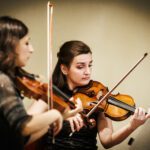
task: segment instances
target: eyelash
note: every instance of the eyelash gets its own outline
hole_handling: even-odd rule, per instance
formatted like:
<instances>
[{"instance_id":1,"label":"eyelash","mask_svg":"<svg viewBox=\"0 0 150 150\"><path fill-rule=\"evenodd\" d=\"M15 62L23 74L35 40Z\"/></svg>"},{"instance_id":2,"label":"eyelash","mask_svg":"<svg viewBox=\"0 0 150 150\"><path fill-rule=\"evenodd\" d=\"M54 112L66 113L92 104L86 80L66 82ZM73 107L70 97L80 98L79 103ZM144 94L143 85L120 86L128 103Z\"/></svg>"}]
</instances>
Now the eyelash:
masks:
<instances>
[{"instance_id":1,"label":"eyelash","mask_svg":"<svg viewBox=\"0 0 150 150\"><path fill-rule=\"evenodd\" d=\"M83 68L83 66L79 66L76 68L81 69Z\"/></svg>"},{"instance_id":2,"label":"eyelash","mask_svg":"<svg viewBox=\"0 0 150 150\"><path fill-rule=\"evenodd\" d=\"M79 66L76 68L80 69L84 68L84 66ZM92 66L92 64L88 66L90 67L89 68L93 67Z\"/></svg>"},{"instance_id":3,"label":"eyelash","mask_svg":"<svg viewBox=\"0 0 150 150\"><path fill-rule=\"evenodd\" d=\"M92 64L90 64L89 67L92 67Z\"/></svg>"},{"instance_id":4,"label":"eyelash","mask_svg":"<svg viewBox=\"0 0 150 150\"><path fill-rule=\"evenodd\" d=\"M29 42L26 42L27 47L29 44Z\"/></svg>"}]
</instances>

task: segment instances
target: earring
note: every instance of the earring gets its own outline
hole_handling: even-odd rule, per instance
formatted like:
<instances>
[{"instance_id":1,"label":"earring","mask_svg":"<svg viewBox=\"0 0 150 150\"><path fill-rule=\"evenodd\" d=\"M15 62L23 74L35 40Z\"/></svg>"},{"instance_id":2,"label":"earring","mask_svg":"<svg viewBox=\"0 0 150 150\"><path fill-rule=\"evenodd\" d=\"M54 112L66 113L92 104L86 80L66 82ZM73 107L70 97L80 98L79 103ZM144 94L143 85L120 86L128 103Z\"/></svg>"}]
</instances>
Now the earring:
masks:
<instances>
[{"instance_id":1,"label":"earring","mask_svg":"<svg viewBox=\"0 0 150 150\"><path fill-rule=\"evenodd\" d=\"M64 73L62 74L67 75L67 72L65 71L62 72Z\"/></svg>"}]
</instances>

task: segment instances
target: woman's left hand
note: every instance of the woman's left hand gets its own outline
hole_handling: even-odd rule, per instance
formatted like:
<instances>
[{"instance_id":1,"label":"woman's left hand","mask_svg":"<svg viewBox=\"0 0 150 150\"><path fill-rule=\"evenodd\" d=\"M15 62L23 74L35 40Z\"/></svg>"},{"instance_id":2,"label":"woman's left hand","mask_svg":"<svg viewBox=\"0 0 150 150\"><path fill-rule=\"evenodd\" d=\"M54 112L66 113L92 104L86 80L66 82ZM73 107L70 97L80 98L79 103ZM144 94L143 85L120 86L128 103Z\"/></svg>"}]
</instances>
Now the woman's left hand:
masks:
<instances>
[{"instance_id":1,"label":"woman's left hand","mask_svg":"<svg viewBox=\"0 0 150 150\"><path fill-rule=\"evenodd\" d=\"M145 123L148 118L150 118L150 109L149 107L147 114L145 110L146 109L144 109L140 107L138 108L136 108L135 112L132 117L130 121L130 127L133 129L135 129Z\"/></svg>"}]
</instances>

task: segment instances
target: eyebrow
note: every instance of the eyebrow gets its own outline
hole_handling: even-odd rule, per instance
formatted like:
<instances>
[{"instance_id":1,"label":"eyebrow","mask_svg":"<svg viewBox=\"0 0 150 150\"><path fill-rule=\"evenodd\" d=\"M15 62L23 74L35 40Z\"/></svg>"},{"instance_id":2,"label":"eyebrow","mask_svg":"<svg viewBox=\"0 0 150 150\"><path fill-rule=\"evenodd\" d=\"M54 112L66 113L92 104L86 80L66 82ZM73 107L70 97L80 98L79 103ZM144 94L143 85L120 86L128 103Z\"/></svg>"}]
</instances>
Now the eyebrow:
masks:
<instances>
[{"instance_id":1,"label":"eyebrow","mask_svg":"<svg viewBox=\"0 0 150 150\"><path fill-rule=\"evenodd\" d=\"M83 64L84 66L85 62L79 62L76 64ZM89 63L91 64L93 61L92 59Z\"/></svg>"}]
</instances>

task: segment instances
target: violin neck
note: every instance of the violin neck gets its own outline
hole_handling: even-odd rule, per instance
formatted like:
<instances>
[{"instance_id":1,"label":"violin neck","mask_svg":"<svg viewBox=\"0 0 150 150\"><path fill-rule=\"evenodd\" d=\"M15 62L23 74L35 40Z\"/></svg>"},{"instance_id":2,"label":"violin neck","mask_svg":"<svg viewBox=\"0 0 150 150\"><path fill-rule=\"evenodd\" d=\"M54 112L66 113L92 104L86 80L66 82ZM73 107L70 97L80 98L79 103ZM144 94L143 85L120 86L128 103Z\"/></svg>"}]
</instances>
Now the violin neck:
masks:
<instances>
[{"instance_id":1,"label":"violin neck","mask_svg":"<svg viewBox=\"0 0 150 150\"><path fill-rule=\"evenodd\" d=\"M53 84L53 89L54 93L61 97L61 99L62 97L64 101L69 104L70 107L74 109L75 107L74 103L69 100L70 98L68 95L61 91L58 87Z\"/></svg>"},{"instance_id":2,"label":"violin neck","mask_svg":"<svg viewBox=\"0 0 150 150\"><path fill-rule=\"evenodd\" d=\"M135 112L135 107L133 106L131 106L123 102L118 100L113 97L109 96L111 97L109 97L107 102L112 105L114 105L120 108L124 109L133 113Z\"/></svg>"},{"instance_id":3,"label":"violin neck","mask_svg":"<svg viewBox=\"0 0 150 150\"><path fill-rule=\"evenodd\" d=\"M26 77L32 80L35 80L36 77L40 77L38 75L32 74L28 72L21 68L17 67L16 70L16 76L22 77Z\"/></svg>"}]
</instances>

